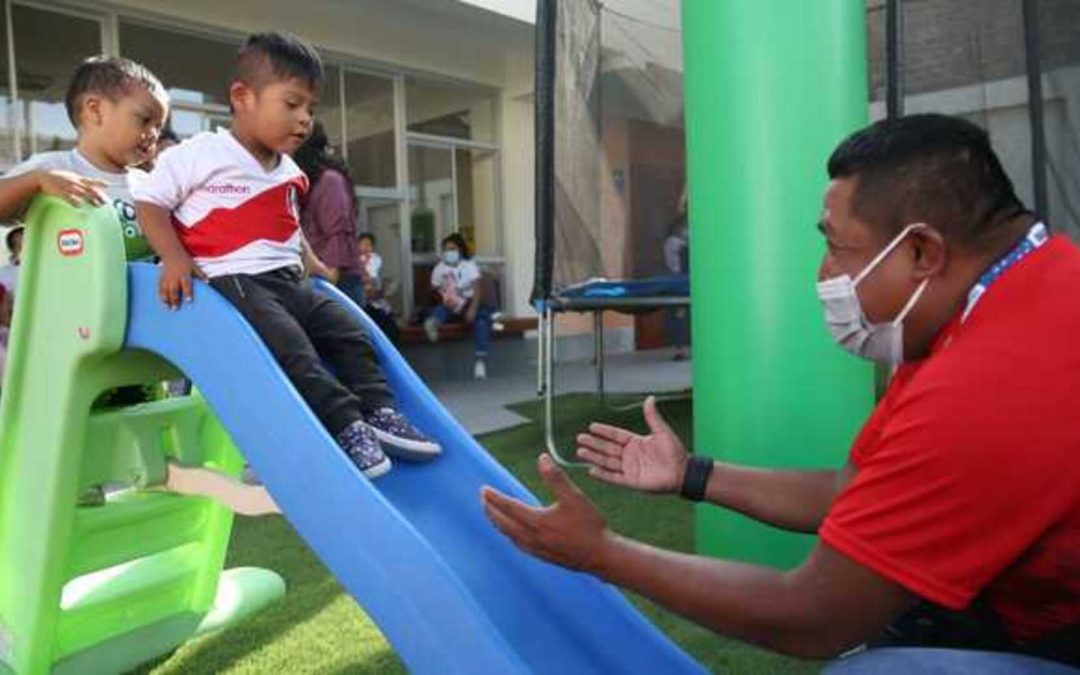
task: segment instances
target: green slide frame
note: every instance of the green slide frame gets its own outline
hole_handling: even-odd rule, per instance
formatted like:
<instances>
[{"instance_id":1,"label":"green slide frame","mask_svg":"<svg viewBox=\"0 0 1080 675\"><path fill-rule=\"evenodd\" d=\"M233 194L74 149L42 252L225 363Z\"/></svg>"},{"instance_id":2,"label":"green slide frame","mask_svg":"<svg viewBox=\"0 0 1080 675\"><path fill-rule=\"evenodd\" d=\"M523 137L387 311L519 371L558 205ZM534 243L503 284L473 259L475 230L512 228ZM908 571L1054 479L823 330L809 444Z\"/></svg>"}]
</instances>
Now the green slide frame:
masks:
<instances>
[{"instance_id":1,"label":"green slide frame","mask_svg":"<svg viewBox=\"0 0 1080 675\"><path fill-rule=\"evenodd\" d=\"M150 401L123 408L99 408L93 404L102 393L121 386L158 384L181 376L171 365L148 353L123 349L127 311L127 268L121 227L110 207L76 209L54 198L38 197L28 211L23 265L0 404L0 673L106 673L122 671L173 649L200 631L230 623L256 611L284 593L284 583L275 573L250 568L221 573L234 515L224 507L205 498L181 496L154 489L165 481L167 459L237 475L243 468L242 457L199 395ZM87 504L79 496L107 484L108 498ZM215 602L219 593L228 596L228 606Z\"/></svg>"},{"instance_id":2,"label":"green slide frame","mask_svg":"<svg viewBox=\"0 0 1080 675\"><path fill-rule=\"evenodd\" d=\"M765 467L840 467L860 422L873 401L873 368L843 353L831 341L824 327L814 285L824 243L815 229L826 184L825 162L832 148L849 132L865 124L868 114L864 1L852 0L757 0L751 1L683 0L685 92L691 233L691 271L695 446L699 452L724 460ZM721 509L703 505L696 513L696 539L699 552L785 567L796 565L810 548L811 537L780 532Z\"/></svg>"}]
</instances>

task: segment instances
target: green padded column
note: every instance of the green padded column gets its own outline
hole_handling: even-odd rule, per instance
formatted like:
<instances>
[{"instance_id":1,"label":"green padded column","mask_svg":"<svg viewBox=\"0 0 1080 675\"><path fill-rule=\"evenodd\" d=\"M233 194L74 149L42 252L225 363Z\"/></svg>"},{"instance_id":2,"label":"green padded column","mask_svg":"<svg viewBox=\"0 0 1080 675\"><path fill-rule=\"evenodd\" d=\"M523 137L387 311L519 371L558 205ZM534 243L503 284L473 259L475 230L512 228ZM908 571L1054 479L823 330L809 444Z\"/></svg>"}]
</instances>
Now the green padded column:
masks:
<instances>
[{"instance_id":1,"label":"green padded column","mask_svg":"<svg viewBox=\"0 0 1080 675\"><path fill-rule=\"evenodd\" d=\"M843 353L827 336L815 291L816 272L824 245L815 229L827 180L824 164L834 145L868 119L864 2L860 0L683 0L687 141L691 207L695 441L696 451L728 461L767 467L840 467L853 436L872 403L872 368ZM780 532L708 505L699 507L695 526L698 551L790 568L803 558L811 542L810 537Z\"/></svg>"}]
</instances>

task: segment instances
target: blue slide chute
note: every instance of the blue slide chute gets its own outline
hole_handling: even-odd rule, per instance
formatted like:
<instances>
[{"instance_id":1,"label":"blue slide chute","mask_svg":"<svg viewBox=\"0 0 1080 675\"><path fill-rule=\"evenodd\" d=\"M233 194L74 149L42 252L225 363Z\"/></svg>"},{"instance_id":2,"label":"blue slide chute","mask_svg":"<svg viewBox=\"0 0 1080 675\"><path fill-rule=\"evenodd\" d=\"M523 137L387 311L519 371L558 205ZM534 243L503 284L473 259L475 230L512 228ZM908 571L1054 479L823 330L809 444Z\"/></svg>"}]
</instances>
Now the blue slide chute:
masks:
<instances>
[{"instance_id":1,"label":"blue slide chute","mask_svg":"<svg viewBox=\"0 0 1080 675\"><path fill-rule=\"evenodd\" d=\"M366 315L333 287L322 285L322 290L347 306L370 335L403 413L444 447L444 456L423 465L395 461L393 472L372 482L363 477L324 429L242 316L209 286L197 282L194 301L173 312L163 306L156 291L158 270L147 263L132 263L130 267L129 317L126 347L154 352L177 366L193 381L299 534L378 625L412 673L703 673L701 667L646 620L618 591L592 577L553 566L519 552L488 523L478 493L484 484L534 504L537 500L499 464L452 417Z\"/></svg>"}]
</instances>

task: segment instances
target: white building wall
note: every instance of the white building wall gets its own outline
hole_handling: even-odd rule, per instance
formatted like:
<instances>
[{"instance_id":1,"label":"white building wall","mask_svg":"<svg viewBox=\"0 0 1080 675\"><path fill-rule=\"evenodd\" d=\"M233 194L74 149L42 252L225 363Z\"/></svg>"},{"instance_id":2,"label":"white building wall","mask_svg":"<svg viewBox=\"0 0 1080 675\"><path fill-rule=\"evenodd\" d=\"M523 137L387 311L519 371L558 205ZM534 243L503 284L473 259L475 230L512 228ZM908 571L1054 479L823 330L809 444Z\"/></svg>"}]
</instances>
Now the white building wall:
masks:
<instances>
[{"instance_id":1,"label":"white building wall","mask_svg":"<svg viewBox=\"0 0 1080 675\"><path fill-rule=\"evenodd\" d=\"M533 55L531 49L521 51L505 62L506 84L502 90L500 100L502 139L502 181L503 187L502 206L506 260L507 309L515 316L531 316L529 297L533 285L535 240L534 235L534 140Z\"/></svg>"},{"instance_id":2,"label":"white building wall","mask_svg":"<svg viewBox=\"0 0 1080 675\"><path fill-rule=\"evenodd\" d=\"M288 30L325 49L380 64L425 72L497 87L502 87L505 74L502 64L507 50L519 49L523 40L532 41L532 27L479 9L442 2L425 2L421 0L261 0L254 2L228 0L117 0L109 4L122 12L125 8L144 15L157 15L167 20L176 19L243 34L264 30Z\"/></svg>"}]
</instances>

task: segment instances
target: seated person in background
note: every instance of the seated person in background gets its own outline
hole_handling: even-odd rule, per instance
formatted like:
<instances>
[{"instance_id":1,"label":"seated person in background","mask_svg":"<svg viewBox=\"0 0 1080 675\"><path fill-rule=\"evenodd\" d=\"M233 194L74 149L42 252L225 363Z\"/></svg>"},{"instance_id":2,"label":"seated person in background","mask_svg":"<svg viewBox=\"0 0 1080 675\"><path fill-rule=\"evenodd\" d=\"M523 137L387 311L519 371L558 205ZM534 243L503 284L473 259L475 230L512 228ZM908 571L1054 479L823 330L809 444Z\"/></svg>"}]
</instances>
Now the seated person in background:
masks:
<instances>
[{"instance_id":1,"label":"seated person in background","mask_svg":"<svg viewBox=\"0 0 1080 675\"><path fill-rule=\"evenodd\" d=\"M397 412L396 401L368 339L346 308L318 292L304 273L302 259L311 270L313 256L304 244L299 223L299 203L309 181L290 156L310 133L323 71L320 57L311 46L295 38L275 33L251 35L238 55L235 78L229 88L233 122L231 129L201 133L161 155L149 179L136 190L138 216L162 262L159 290L162 300L173 309L193 298L192 275L207 279L250 323L310 407L352 461L370 479L386 473L392 466L379 441L401 458L430 460L442 450Z\"/></svg>"},{"instance_id":2,"label":"seated person in background","mask_svg":"<svg viewBox=\"0 0 1080 675\"><path fill-rule=\"evenodd\" d=\"M380 255L375 251L376 241L374 234L367 232L360 234L358 241L361 279L362 277L364 302L362 306L366 313L373 319L383 332L396 346L399 342L399 329L392 315L392 309L386 297L385 287L381 274L383 261Z\"/></svg>"},{"instance_id":3,"label":"seated person in background","mask_svg":"<svg viewBox=\"0 0 1080 675\"><path fill-rule=\"evenodd\" d=\"M491 340L493 309L482 296L480 281L482 276L478 266L472 259L467 242L458 232L443 238L441 259L432 272L430 285L439 298L439 304L433 308L423 327L430 342L438 341L438 327L452 318L461 318L465 323L473 326L475 349L474 378L486 379L486 365L485 361Z\"/></svg>"},{"instance_id":4,"label":"seated person in background","mask_svg":"<svg viewBox=\"0 0 1080 675\"><path fill-rule=\"evenodd\" d=\"M4 288L9 293L14 294L17 288L18 278L21 261L21 254L24 232L24 227L18 226L8 231L5 238L5 242L9 252L9 264L0 268L0 288Z\"/></svg>"}]
</instances>

